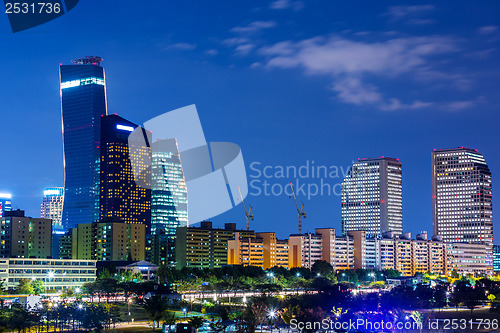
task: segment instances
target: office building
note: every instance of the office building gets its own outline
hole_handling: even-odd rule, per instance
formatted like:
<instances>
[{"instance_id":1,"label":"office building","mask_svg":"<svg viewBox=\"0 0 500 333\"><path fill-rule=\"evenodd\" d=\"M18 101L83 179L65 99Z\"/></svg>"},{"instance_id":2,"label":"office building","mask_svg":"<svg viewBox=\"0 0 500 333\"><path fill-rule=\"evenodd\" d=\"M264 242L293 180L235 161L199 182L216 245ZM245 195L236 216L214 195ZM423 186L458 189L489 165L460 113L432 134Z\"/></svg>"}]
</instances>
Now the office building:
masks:
<instances>
[{"instance_id":1,"label":"office building","mask_svg":"<svg viewBox=\"0 0 500 333\"><path fill-rule=\"evenodd\" d=\"M12 207L12 205L11 201L12 195L8 193L0 193L0 218L5 216L5 212L10 211L11 211Z\"/></svg>"},{"instance_id":2,"label":"office building","mask_svg":"<svg viewBox=\"0 0 500 333\"><path fill-rule=\"evenodd\" d=\"M40 217L44 219L52 219L52 229L53 233L63 233L62 217L64 194L64 187L52 187L44 190L43 200L41 206L41 213Z\"/></svg>"},{"instance_id":3,"label":"office building","mask_svg":"<svg viewBox=\"0 0 500 333\"><path fill-rule=\"evenodd\" d=\"M24 211L19 210L6 212L4 217L0 219L0 225L1 229L0 238L0 257L7 258L47 258L52 256L52 220L48 219L25 217Z\"/></svg>"},{"instance_id":4,"label":"office building","mask_svg":"<svg viewBox=\"0 0 500 333\"><path fill-rule=\"evenodd\" d=\"M150 188L151 176L150 171L145 167L151 159L151 148L135 140L129 141L129 136L138 126L116 115L101 116L100 181L100 222L120 222L136 224L144 224L148 229L151 221L151 192ZM136 183L132 169L132 163L142 166L146 171L141 174L140 182L146 184L145 188ZM143 135L151 142L151 132L142 129ZM134 152L132 159L128 148L132 148Z\"/></svg>"},{"instance_id":5,"label":"office building","mask_svg":"<svg viewBox=\"0 0 500 333\"><path fill-rule=\"evenodd\" d=\"M493 245L493 271L496 272L500 272L500 245Z\"/></svg>"},{"instance_id":6,"label":"office building","mask_svg":"<svg viewBox=\"0 0 500 333\"><path fill-rule=\"evenodd\" d=\"M29 279L43 282L44 288L47 292L52 291L59 291L71 288L75 289L81 287L84 283L94 282L96 278L96 262L91 260L41 259L26 258L26 259L13 258L9 259L0 259L0 281L4 282L4 287L8 290L13 290L17 288L21 279Z\"/></svg>"},{"instance_id":7,"label":"office building","mask_svg":"<svg viewBox=\"0 0 500 333\"><path fill-rule=\"evenodd\" d=\"M71 253L73 259L79 259L103 261L126 261L124 260L137 261L144 260L145 256L145 238L146 228L145 224L137 224L117 222L93 222L95 223L81 224L71 230L71 240L72 244Z\"/></svg>"},{"instance_id":8,"label":"office building","mask_svg":"<svg viewBox=\"0 0 500 333\"><path fill-rule=\"evenodd\" d=\"M97 57L86 57L82 59L73 60L73 65L60 65L60 87L64 159L64 199L62 224L65 231L81 223L90 223L99 220L99 193L100 133L101 135L100 124L101 116L107 115L105 76L104 69L100 66L101 58Z\"/></svg>"},{"instance_id":9,"label":"office building","mask_svg":"<svg viewBox=\"0 0 500 333\"><path fill-rule=\"evenodd\" d=\"M440 235L444 242L462 242L485 243L491 247L493 243L492 196L492 182L491 173L482 154L473 149L461 147L460 148L435 150L432 154L432 189L433 229L434 235ZM491 257L491 248L488 252Z\"/></svg>"},{"instance_id":10,"label":"office building","mask_svg":"<svg viewBox=\"0 0 500 333\"><path fill-rule=\"evenodd\" d=\"M175 267L175 237L177 227L188 227L187 198L187 189L177 144L175 139L155 141L152 145L152 153L151 182L152 186L151 195L151 241L152 261L157 264L169 265Z\"/></svg>"},{"instance_id":11,"label":"office building","mask_svg":"<svg viewBox=\"0 0 500 333\"><path fill-rule=\"evenodd\" d=\"M213 228L212 222L203 221L198 228L193 226L185 227L178 227L176 230L175 247L176 259L176 266L179 270L184 267L201 268L201 269L208 268L219 268L228 264L228 241L235 238L235 233L238 232L240 237L244 238L248 237L255 238L255 232L251 230L236 230L236 223L226 223L224 228Z\"/></svg>"},{"instance_id":12,"label":"office building","mask_svg":"<svg viewBox=\"0 0 500 333\"><path fill-rule=\"evenodd\" d=\"M397 233L402 233L402 166L398 159L383 157L375 158L361 159L353 164L342 184L341 196L342 220L342 231L344 235L351 231L365 230L368 237L379 237L385 232L391 231Z\"/></svg>"}]
</instances>

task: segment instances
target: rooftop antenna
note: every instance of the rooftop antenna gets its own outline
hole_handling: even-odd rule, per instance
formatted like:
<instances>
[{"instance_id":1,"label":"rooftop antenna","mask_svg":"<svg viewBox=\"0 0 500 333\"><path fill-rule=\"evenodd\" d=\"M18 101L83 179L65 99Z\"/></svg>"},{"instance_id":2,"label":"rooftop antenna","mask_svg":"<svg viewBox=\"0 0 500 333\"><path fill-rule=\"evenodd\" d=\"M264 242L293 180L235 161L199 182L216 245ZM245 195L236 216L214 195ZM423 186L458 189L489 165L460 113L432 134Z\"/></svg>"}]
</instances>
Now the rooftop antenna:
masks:
<instances>
[{"instance_id":1,"label":"rooftop antenna","mask_svg":"<svg viewBox=\"0 0 500 333\"><path fill-rule=\"evenodd\" d=\"M85 57L72 60L73 65L74 64L81 65L86 65L91 64L95 65L100 66L100 63L104 60L100 57L96 56L87 56Z\"/></svg>"}]
</instances>

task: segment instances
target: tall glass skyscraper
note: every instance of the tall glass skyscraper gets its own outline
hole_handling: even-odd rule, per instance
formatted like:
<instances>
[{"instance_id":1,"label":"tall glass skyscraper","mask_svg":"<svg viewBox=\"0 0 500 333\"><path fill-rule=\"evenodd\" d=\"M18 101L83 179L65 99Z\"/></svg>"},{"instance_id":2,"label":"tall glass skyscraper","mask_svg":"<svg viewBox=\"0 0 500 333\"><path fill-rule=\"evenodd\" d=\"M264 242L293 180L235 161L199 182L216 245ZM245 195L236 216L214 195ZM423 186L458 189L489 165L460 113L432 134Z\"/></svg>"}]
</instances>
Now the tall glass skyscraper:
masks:
<instances>
[{"instance_id":1,"label":"tall glass skyscraper","mask_svg":"<svg viewBox=\"0 0 500 333\"><path fill-rule=\"evenodd\" d=\"M366 231L367 236L378 237L389 231L400 235L403 231L402 196L402 165L398 159L382 157L376 158L361 159L353 164L342 184L341 198L342 202L342 227L344 236L349 231Z\"/></svg>"},{"instance_id":2,"label":"tall glass skyscraper","mask_svg":"<svg viewBox=\"0 0 500 333\"><path fill-rule=\"evenodd\" d=\"M64 195L64 187L52 187L44 189L44 194L41 206L41 213L40 217L44 219L52 219L52 233L63 233L62 219L62 215Z\"/></svg>"},{"instance_id":3,"label":"tall glass skyscraper","mask_svg":"<svg viewBox=\"0 0 500 333\"><path fill-rule=\"evenodd\" d=\"M5 217L5 212L7 211L11 211L11 201L12 195L9 193L0 193L0 218Z\"/></svg>"},{"instance_id":4,"label":"tall glass skyscraper","mask_svg":"<svg viewBox=\"0 0 500 333\"><path fill-rule=\"evenodd\" d=\"M151 206L152 222L151 226L152 248L152 262L159 264L167 264L173 266L175 265L175 237L177 228L188 226L187 197L188 197L186 184L176 140L174 139L168 139L155 142L152 146L152 199Z\"/></svg>"},{"instance_id":5,"label":"tall glass skyscraper","mask_svg":"<svg viewBox=\"0 0 500 333\"><path fill-rule=\"evenodd\" d=\"M493 245L492 195L492 177L483 155L474 149L459 147L461 148L435 150L432 154L432 181L433 229L434 235L440 235L444 242L483 242L489 245Z\"/></svg>"},{"instance_id":6,"label":"tall glass skyscraper","mask_svg":"<svg viewBox=\"0 0 500 333\"><path fill-rule=\"evenodd\" d=\"M143 135L147 137L146 144L138 143L132 147L134 153L132 159L129 150L129 144L134 144L135 140L128 141L130 134L139 126L116 115L110 115L101 118L101 151L100 174L100 220L107 222L121 222L146 224L146 230L149 230L151 218L151 169L147 167L151 160L151 147L148 146L151 141L151 132L142 129ZM131 161L146 170L141 175L140 183L144 184L146 188L139 186L135 181Z\"/></svg>"},{"instance_id":7,"label":"tall glass skyscraper","mask_svg":"<svg viewBox=\"0 0 500 333\"><path fill-rule=\"evenodd\" d=\"M107 114L105 75L104 70L100 65L101 57L86 57L82 59L73 60L73 65L60 65L60 87L62 118L63 144L64 154L64 188L65 196L62 222L64 231L81 223L89 223L99 220L99 199L100 125L101 117Z\"/></svg>"}]
</instances>

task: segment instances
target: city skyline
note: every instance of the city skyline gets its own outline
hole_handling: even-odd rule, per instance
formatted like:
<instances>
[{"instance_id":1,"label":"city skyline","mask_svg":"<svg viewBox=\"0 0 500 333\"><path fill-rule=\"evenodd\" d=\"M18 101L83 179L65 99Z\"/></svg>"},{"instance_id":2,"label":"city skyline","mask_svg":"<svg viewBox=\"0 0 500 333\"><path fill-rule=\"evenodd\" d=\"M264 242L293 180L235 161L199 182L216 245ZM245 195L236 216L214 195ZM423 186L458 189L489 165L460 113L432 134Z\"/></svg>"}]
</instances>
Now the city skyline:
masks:
<instances>
[{"instance_id":1,"label":"city skyline","mask_svg":"<svg viewBox=\"0 0 500 333\"><path fill-rule=\"evenodd\" d=\"M492 9L498 5L491 2L488 12L477 5L442 3L434 6L423 3L411 13L402 9L412 6L378 6L371 4L360 11L351 4L325 5L319 17L316 4L306 4L300 9L270 7L270 2L243 5L243 9L217 28L202 19L196 26L174 19L188 12L189 6L160 4L161 10L153 14L141 9L135 14L151 24L151 31L128 27L124 20L128 13L120 7L110 26L103 27L100 40L85 29L65 31L86 16L100 21L113 9L105 3L96 14L88 4L78 5L79 19L71 14L22 34L6 37L11 48L2 56L2 69L12 79L1 88L8 93L5 100L6 120L11 125L1 134L8 157L22 151L41 163L35 165L2 165L1 170L13 182L0 184L0 192L12 193L14 208L26 209L28 215L37 216L43 188L62 185L62 147L58 93L57 65L86 54L101 55L105 60L110 111L138 123L179 106L195 103L202 106L200 116L211 139L234 141L242 147L247 168L254 161L267 165L300 166L311 160L322 165L349 166L353 160L364 157L397 156L405 166L403 186L404 232L432 231L431 155L432 149L468 146L483 152L494 178L500 168L500 159L495 152L498 139L494 125L498 121L496 96L491 88L495 85L497 31ZM296 229L296 217L293 202L286 196L277 197L249 196L245 201L252 205L255 216L251 229L268 232L274 223L281 237ZM308 216L304 221L304 231L312 231L317 227L332 227L341 230L340 196L317 196L309 200L299 197L305 203ZM333 58L332 49L342 50L348 57L335 58L334 65L318 60L316 69L302 56L306 51L317 56L321 51ZM240 206L214 219L214 223L235 222L244 227L245 218ZM481 128L466 125L477 113L489 119ZM205 7L206 12L230 13L229 5ZM377 57L346 60L357 50ZM377 44L389 52L388 59L379 57ZM40 49L45 49L35 62L29 55ZM349 103L349 96L358 96L360 104ZM360 19L344 23L343 16ZM160 17L160 12L168 12L170 20ZM388 63L394 66L394 71L388 71ZM276 180L285 184L293 179ZM410 24L419 20L429 24ZM167 37L159 30L172 32ZM134 58L126 57L134 49ZM314 20L315 27L305 27ZM44 32L48 38L38 38Z\"/></svg>"}]
</instances>

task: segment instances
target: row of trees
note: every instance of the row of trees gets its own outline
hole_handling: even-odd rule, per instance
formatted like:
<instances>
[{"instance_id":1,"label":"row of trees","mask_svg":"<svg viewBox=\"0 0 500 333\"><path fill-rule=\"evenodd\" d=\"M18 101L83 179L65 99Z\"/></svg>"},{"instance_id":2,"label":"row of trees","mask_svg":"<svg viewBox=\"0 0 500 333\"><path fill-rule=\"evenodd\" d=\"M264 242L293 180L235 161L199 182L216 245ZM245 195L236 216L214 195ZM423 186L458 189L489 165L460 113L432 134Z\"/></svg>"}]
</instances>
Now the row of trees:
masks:
<instances>
[{"instance_id":1,"label":"row of trees","mask_svg":"<svg viewBox=\"0 0 500 333\"><path fill-rule=\"evenodd\" d=\"M12 304L10 307L0 306L0 332L30 332L33 327L38 332L43 332L60 331L73 332L77 330L81 330L91 332L101 332L105 329L113 328L116 324L121 321L119 308L115 305L105 304L101 305L86 303L60 303L58 304L48 303L34 308L28 309L24 306L20 304Z\"/></svg>"}]
</instances>

